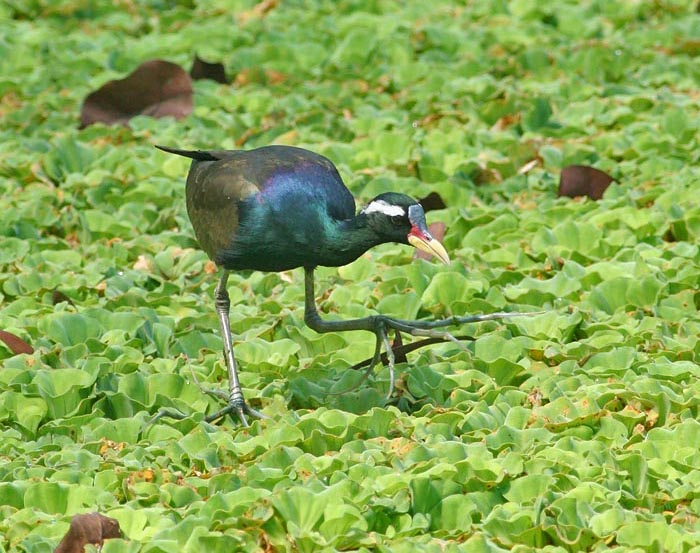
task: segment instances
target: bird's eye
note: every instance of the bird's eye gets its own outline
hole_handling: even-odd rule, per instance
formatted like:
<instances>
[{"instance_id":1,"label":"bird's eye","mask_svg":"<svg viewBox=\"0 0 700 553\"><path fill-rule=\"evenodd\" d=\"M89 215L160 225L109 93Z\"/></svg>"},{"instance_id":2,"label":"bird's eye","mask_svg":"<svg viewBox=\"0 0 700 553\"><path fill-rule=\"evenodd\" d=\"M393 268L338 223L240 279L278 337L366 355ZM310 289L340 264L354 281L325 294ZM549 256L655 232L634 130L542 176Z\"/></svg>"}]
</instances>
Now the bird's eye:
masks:
<instances>
[{"instance_id":1,"label":"bird's eye","mask_svg":"<svg viewBox=\"0 0 700 553\"><path fill-rule=\"evenodd\" d=\"M396 215L391 217L391 221L394 226L401 226L403 225L405 220L405 216L400 215Z\"/></svg>"}]
</instances>

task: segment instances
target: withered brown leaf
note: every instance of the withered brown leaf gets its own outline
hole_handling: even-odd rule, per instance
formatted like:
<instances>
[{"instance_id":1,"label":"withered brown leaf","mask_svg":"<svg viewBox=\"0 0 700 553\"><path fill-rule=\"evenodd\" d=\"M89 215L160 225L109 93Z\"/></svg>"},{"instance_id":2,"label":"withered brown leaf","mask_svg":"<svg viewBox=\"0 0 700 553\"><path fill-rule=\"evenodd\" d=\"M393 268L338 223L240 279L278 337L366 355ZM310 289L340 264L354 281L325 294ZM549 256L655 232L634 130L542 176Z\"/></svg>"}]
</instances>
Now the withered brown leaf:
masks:
<instances>
[{"instance_id":1,"label":"withered brown leaf","mask_svg":"<svg viewBox=\"0 0 700 553\"><path fill-rule=\"evenodd\" d=\"M32 354L34 350L31 345L17 336L9 332L0 329L0 340L4 342L15 355L24 353L28 354Z\"/></svg>"},{"instance_id":2,"label":"withered brown leaf","mask_svg":"<svg viewBox=\"0 0 700 553\"><path fill-rule=\"evenodd\" d=\"M208 79L224 84L228 82L223 64L216 62L208 62L195 55L190 71L190 75L193 80Z\"/></svg>"},{"instance_id":3,"label":"withered brown leaf","mask_svg":"<svg viewBox=\"0 0 700 553\"><path fill-rule=\"evenodd\" d=\"M446 208L446 204L442 198L437 192L433 191L426 196L418 200L425 212L442 209Z\"/></svg>"},{"instance_id":4,"label":"withered brown leaf","mask_svg":"<svg viewBox=\"0 0 700 553\"><path fill-rule=\"evenodd\" d=\"M83 514L76 515L71 519L70 528L53 553L83 553L85 544L93 544L101 546L105 539L116 538L121 537L121 532L119 524L117 520L98 513Z\"/></svg>"},{"instance_id":5,"label":"withered brown leaf","mask_svg":"<svg viewBox=\"0 0 700 553\"><path fill-rule=\"evenodd\" d=\"M177 64L162 60L150 60L143 63L124 79L110 81L86 97L81 110L80 128L99 122L110 124L126 124L133 116L146 115L158 118L169 116L181 118L190 114L193 108L193 91L191 77Z\"/></svg>"},{"instance_id":6,"label":"withered brown leaf","mask_svg":"<svg viewBox=\"0 0 700 553\"><path fill-rule=\"evenodd\" d=\"M593 167L585 165L571 165L564 168L561 173L558 194L559 197L564 196L570 197L587 196L595 201L602 198L604 192L615 179L606 173Z\"/></svg>"}]
</instances>

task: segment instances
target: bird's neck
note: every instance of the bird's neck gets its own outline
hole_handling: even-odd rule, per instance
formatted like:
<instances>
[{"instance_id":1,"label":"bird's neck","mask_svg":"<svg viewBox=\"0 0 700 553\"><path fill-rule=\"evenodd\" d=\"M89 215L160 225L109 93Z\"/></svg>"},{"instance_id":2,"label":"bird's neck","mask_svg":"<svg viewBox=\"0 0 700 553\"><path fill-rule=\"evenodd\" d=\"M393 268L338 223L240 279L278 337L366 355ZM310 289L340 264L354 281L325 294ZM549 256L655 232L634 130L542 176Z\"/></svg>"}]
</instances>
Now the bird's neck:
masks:
<instances>
[{"instance_id":1,"label":"bird's neck","mask_svg":"<svg viewBox=\"0 0 700 553\"><path fill-rule=\"evenodd\" d=\"M354 218L335 222L330 231L328 236L327 245L329 250L328 255L335 257L334 264L341 265L349 263L359 257L370 248L382 242L377 235L367 224L367 219L365 215L360 214Z\"/></svg>"}]
</instances>

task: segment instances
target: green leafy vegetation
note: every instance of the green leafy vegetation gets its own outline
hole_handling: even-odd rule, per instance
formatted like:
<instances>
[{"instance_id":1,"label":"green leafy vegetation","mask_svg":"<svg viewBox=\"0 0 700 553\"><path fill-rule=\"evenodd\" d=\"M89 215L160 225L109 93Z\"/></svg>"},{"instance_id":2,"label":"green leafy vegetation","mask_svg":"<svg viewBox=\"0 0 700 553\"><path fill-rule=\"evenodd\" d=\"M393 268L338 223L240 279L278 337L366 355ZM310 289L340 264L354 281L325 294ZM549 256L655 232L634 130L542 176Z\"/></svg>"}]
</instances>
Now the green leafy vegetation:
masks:
<instances>
[{"instance_id":1,"label":"green leafy vegetation","mask_svg":"<svg viewBox=\"0 0 700 553\"><path fill-rule=\"evenodd\" d=\"M12 0L0 6L0 327L35 350L15 355L10 344L0 340L0 552L52 552L77 512L99 511L118 520L126 538L105 541L103 552L359 551L700 551L700 295L699 104L700 20L691 1L559 1L401 2L374 0L268 2L256 8L252 0L109 2ZM247 399L272 418L244 429L229 419L210 426L202 418L222 405L204 389L225 387L226 378L212 297L217 275L194 239L183 201L187 161L155 151L154 143L189 148L250 148L272 143L297 144L331 157L358 201L391 189L422 197L436 190L449 206L427 217L445 223L451 267L411 260L410 247L384 244L346 268L318 270L319 307L326 317L359 317L379 311L404 318L512 310L545 310L541 316L466 326L455 333L472 335L462 349L451 343L420 349L399 365L398 394L387 403L388 371L383 368L352 392L362 375L348 368L373 354L373 336L360 333L318 335L304 326L302 273L231 275L232 328ZM195 81L193 114L184 119L135 117L129 127L96 125L78 131L81 101L108 80L122 78L147 59L163 58L188 68L195 52L208 61L222 61L233 84ZM569 164L591 164L617 179L599 202L555 197L560 171ZM181 410L191 417L146 424L162 408Z\"/></svg>"}]
</instances>

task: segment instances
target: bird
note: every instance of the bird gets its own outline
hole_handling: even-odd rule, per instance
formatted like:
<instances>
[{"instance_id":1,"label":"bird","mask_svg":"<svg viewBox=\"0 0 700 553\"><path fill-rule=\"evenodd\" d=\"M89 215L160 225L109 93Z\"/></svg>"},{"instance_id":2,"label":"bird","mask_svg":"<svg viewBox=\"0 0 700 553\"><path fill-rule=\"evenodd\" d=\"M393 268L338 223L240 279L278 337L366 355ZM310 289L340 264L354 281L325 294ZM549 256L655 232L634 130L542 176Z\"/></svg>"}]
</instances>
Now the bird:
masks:
<instances>
[{"instance_id":1,"label":"bird","mask_svg":"<svg viewBox=\"0 0 700 553\"><path fill-rule=\"evenodd\" d=\"M443 245L431 235L427 225L424 210L418 201L403 193L385 192L375 197L357 212L355 201L335 166L328 158L306 149L284 145L270 145L248 150L186 150L163 146L157 148L192 160L186 182L186 203L188 215L199 245L222 271L213 296L223 342L229 383L228 403L225 408L211 415L206 420L215 420L228 413L236 413L243 425L248 426L247 415L259 418L267 418L249 406L243 395L234 354L229 321L230 303L227 285L230 271L283 271L301 267L305 275L305 323L318 333L358 329L373 332L377 339L372 366L379 360L382 345L391 353L386 331L392 329L418 335L435 336L433 328L496 317L501 314L444 319L436 321L406 321L379 315L349 320L328 321L321 318L315 304L314 269L319 266L337 267L350 263L374 246L390 242L410 245L429 254L445 264L450 264L450 259Z\"/></svg>"}]
</instances>

